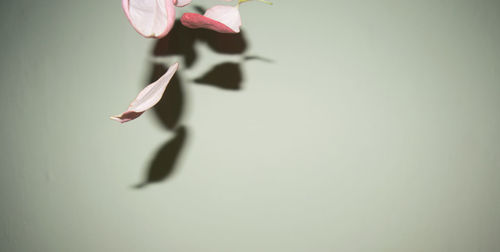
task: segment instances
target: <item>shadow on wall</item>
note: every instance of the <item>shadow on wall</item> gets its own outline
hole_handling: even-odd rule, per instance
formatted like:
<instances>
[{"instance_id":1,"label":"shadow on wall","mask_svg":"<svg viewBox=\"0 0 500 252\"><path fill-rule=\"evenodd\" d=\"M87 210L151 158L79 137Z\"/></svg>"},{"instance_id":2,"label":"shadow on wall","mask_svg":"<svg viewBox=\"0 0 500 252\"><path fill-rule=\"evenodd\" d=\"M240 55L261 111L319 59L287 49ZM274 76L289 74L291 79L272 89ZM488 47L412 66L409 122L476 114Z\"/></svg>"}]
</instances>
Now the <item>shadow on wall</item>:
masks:
<instances>
[{"instance_id":1,"label":"shadow on wall","mask_svg":"<svg viewBox=\"0 0 500 252\"><path fill-rule=\"evenodd\" d=\"M216 64L207 72L196 78L192 83L214 87L219 89L236 91L240 90L244 79L241 68L242 62L255 59L271 62L256 56L244 56L248 43L242 30L237 34L223 34L208 30L198 29L194 30L185 27L177 21L167 37L157 41L152 52L152 56L166 58L173 55L183 58L184 65L182 69L189 69L198 60L195 45L197 41L205 42L211 49L220 54L242 55L241 62L224 62ZM155 114L167 130L175 132L175 136L164 144L156 153L145 173L144 181L133 187L137 189L143 188L149 184L162 182L171 177L175 172L175 168L189 135L188 127L182 125L182 121L186 94L183 87L187 83L183 81L183 70L178 70L168 86L162 99L154 108ZM168 69L162 64L157 63L152 65L148 84L158 79ZM204 10L198 8L200 12Z\"/></svg>"},{"instance_id":2,"label":"shadow on wall","mask_svg":"<svg viewBox=\"0 0 500 252\"><path fill-rule=\"evenodd\" d=\"M184 126L180 126L175 132L175 136L171 139L166 142L157 152L155 157L150 164L145 180L145 181L135 186L136 190L142 188L151 183L161 182L170 176L174 170L177 161L180 153L185 143L185 140L187 136L187 131Z\"/></svg>"}]
</instances>

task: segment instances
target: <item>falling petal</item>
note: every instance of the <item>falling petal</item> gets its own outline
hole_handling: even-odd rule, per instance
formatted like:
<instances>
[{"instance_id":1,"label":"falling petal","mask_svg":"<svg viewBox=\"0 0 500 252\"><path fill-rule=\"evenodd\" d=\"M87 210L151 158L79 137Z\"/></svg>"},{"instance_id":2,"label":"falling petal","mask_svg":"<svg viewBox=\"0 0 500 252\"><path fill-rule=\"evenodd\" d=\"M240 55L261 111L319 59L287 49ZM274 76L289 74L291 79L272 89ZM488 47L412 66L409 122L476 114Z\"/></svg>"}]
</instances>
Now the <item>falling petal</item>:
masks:
<instances>
[{"instance_id":1,"label":"falling petal","mask_svg":"<svg viewBox=\"0 0 500 252\"><path fill-rule=\"evenodd\" d=\"M117 121L121 123L124 123L132 120L140 116L144 112L125 111L127 112L125 112L118 116L111 116L110 118L113 120Z\"/></svg>"},{"instance_id":2,"label":"falling petal","mask_svg":"<svg viewBox=\"0 0 500 252\"><path fill-rule=\"evenodd\" d=\"M191 0L175 0L173 1L175 6L179 7L183 7L191 3Z\"/></svg>"},{"instance_id":3,"label":"falling petal","mask_svg":"<svg viewBox=\"0 0 500 252\"><path fill-rule=\"evenodd\" d=\"M175 21L175 8L173 0L122 0L122 7L129 21L136 31L143 36L149 38L161 38L167 35L172 28ZM187 2L181 0L182 3Z\"/></svg>"},{"instance_id":4,"label":"falling petal","mask_svg":"<svg viewBox=\"0 0 500 252\"><path fill-rule=\"evenodd\" d=\"M195 13L186 13L181 17L181 21L184 26L195 29L198 28L203 28L213 30L222 33L239 33L241 24L241 19L239 11L237 7L233 6L217 5L207 10L204 15L202 15Z\"/></svg>"},{"instance_id":5,"label":"falling petal","mask_svg":"<svg viewBox=\"0 0 500 252\"><path fill-rule=\"evenodd\" d=\"M170 67L167 72L156 81L150 84L143 89L129 106L127 110L120 115L109 117L112 119L118 121L122 123L127 122L136 118L140 116L144 112L152 107L159 102L163 95L169 82L178 68L178 63L176 63Z\"/></svg>"}]
</instances>

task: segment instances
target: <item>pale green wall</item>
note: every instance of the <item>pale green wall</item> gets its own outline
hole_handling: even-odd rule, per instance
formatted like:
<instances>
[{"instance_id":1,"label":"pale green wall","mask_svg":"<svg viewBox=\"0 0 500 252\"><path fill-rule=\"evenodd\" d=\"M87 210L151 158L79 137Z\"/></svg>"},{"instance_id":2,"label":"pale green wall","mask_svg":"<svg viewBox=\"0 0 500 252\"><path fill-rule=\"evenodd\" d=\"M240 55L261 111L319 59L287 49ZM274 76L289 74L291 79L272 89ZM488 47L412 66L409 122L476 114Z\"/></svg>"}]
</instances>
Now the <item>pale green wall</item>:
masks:
<instances>
[{"instance_id":1,"label":"pale green wall","mask_svg":"<svg viewBox=\"0 0 500 252\"><path fill-rule=\"evenodd\" d=\"M0 140L0 251L171 251L202 252L383 251L500 251L500 1L388 1L333 1L276 0L274 6L251 2L241 6L244 33L248 44L246 55L263 57L272 61L250 60L243 63L244 80L241 90L231 91L195 84L190 81L220 62L241 60L241 55L220 55L201 42L196 44L198 59L189 70L182 61L180 71L183 111L180 125L186 126L186 137L174 172L165 180L138 190L131 187L141 182L152 160L166 158L160 149L176 134L164 127L154 111L149 111L136 121L121 125L107 118L123 111L149 78L154 41L141 38L127 23L118 1L89 0L83 1L18 1L0 2ZM197 0L203 6L221 2ZM170 64L178 58L172 57L162 60Z\"/></svg>"}]
</instances>

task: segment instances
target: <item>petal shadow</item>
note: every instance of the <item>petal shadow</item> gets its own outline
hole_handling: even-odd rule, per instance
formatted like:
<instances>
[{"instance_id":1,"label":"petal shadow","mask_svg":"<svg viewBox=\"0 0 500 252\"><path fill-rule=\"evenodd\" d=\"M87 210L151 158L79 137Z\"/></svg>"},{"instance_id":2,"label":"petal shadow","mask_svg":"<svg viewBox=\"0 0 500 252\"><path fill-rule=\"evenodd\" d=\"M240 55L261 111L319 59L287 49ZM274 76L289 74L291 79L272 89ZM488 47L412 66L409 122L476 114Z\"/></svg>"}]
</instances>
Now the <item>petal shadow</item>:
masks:
<instances>
[{"instance_id":1,"label":"petal shadow","mask_svg":"<svg viewBox=\"0 0 500 252\"><path fill-rule=\"evenodd\" d=\"M179 73L176 73L171 79L161 100L157 103L153 109L155 112L158 118L166 128L170 129L174 129L177 125L181 118L183 113L184 103L184 93L182 89L180 79L178 76ZM151 71L151 80L155 80L165 72L167 68L161 64L153 64Z\"/></svg>"},{"instance_id":2,"label":"petal shadow","mask_svg":"<svg viewBox=\"0 0 500 252\"><path fill-rule=\"evenodd\" d=\"M182 56L184 60L184 63L187 68L191 67L196 60L197 56L196 51L194 47L197 36L196 32L193 30L183 26L178 19L174 25L172 29L167 36L157 41L153 49L152 56L168 56L175 55Z\"/></svg>"},{"instance_id":3,"label":"petal shadow","mask_svg":"<svg viewBox=\"0 0 500 252\"><path fill-rule=\"evenodd\" d=\"M176 130L176 135L170 140L160 148L155 157L152 161L147 172L146 176L145 181L133 187L139 189L143 188L149 184L161 182L170 177L173 173L178 160L182 149L186 141L187 133L186 127L182 126Z\"/></svg>"},{"instance_id":4,"label":"petal shadow","mask_svg":"<svg viewBox=\"0 0 500 252\"><path fill-rule=\"evenodd\" d=\"M240 32L235 34L223 33L219 33L211 30L203 29L198 29L198 38L203 41L207 43L211 49L218 53L223 54L241 54L246 51L247 47L247 41L245 38L243 30L240 30Z\"/></svg>"},{"instance_id":5,"label":"petal shadow","mask_svg":"<svg viewBox=\"0 0 500 252\"><path fill-rule=\"evenodd\" d=\"M224 62L215 66L202 76L193 80L195 83L217 87L222 89L233 90L240 90L243 79L241 70L240 63L228 62Z\"/></svg>"}]
</instances>

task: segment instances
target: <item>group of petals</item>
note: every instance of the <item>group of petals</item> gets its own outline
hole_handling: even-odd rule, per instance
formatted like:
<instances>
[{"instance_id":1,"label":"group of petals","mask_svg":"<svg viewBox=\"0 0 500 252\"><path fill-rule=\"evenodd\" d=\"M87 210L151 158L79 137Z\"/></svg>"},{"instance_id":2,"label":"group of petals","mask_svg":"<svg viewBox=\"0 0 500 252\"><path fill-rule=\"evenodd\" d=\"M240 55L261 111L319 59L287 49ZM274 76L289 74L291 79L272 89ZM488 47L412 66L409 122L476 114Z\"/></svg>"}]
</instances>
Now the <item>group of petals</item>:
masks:
<instances>
[{"instance_id":1,"label":"group of petals","mask_svg":"<svg viewBox=\"0 0 500 252\"><path fill-rule=\"evenodd\" d=\"M122 7L128 20L136 31L141 35L147 38L162 38L166 36L172 28L175 22L175 7L182 7L191 3L191 0L122 0ZM192 29L201 28L209 29L222 33L239 33L241 24L241 17L237 6L216 5L206 11L204 15L193 13L184 13L180 20L182 24L187 27ZM173 64L175 65L170 66L167 72L156 81L145 87L131 103L126 111L119 115L110 118L122 123L130 121L138 117L159 102L169 83L178 68L178 63Z\"/></svg>"},{"instance_id":2,"label":"group of petals","mask_svg":"<svg viewBox=\"0 0 500 252\"><path fill-rule=\"evenodd\" d=\"M160 38L165 37L172 28L175 22L175 7L183 7L191 3L191 0L122 0L122 6L127 18L136 31L143 36L147 38ZM210 29L222 33L238 33L241 25L241 17L237 6L217 5L210 8L202 15L195 13L185 13L181 18L181 23L187 27L195 29L200 28Z\"/></svg>"}]
</instances>

